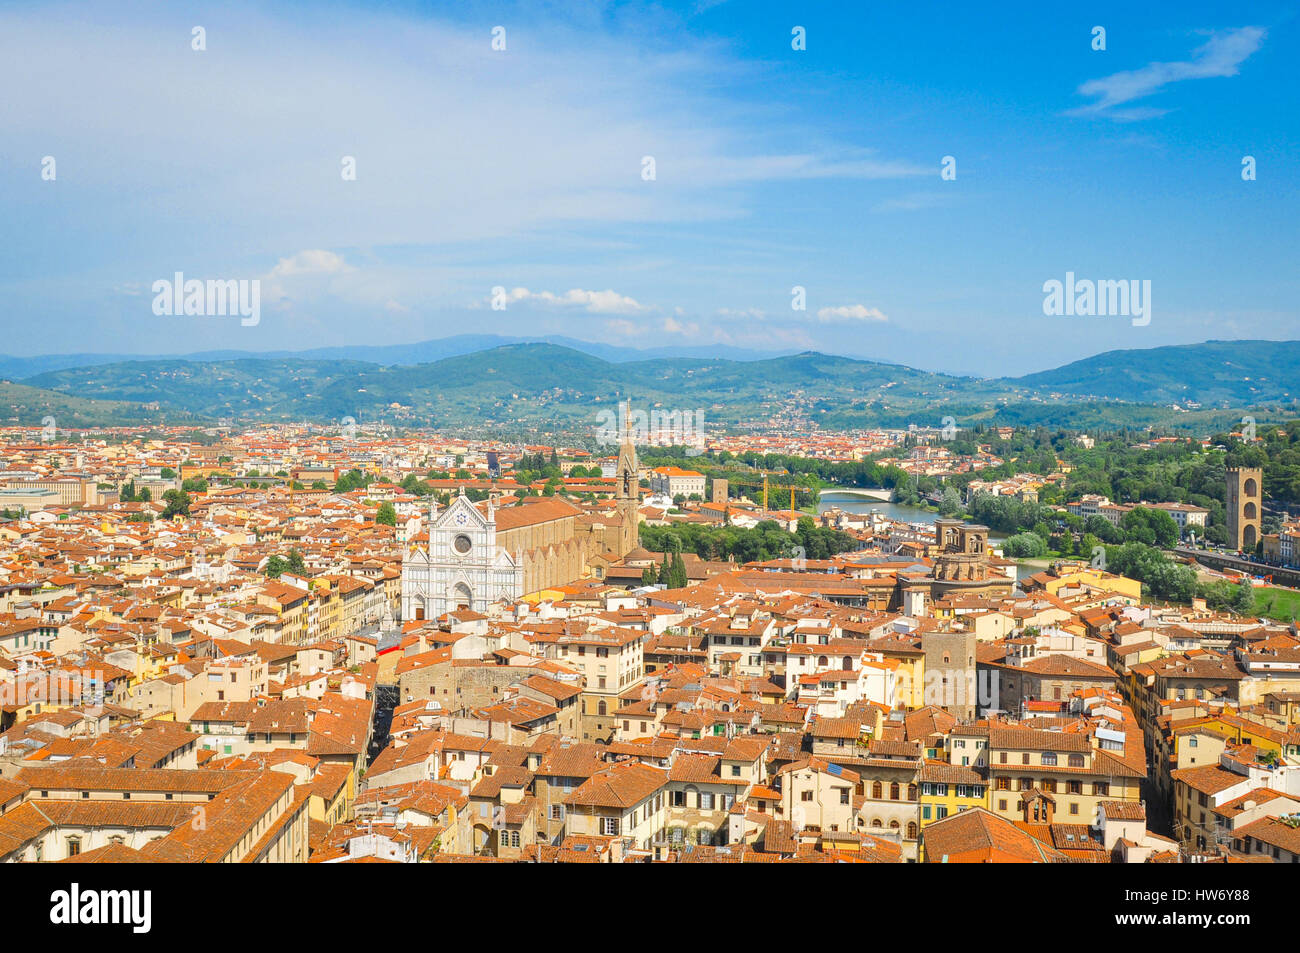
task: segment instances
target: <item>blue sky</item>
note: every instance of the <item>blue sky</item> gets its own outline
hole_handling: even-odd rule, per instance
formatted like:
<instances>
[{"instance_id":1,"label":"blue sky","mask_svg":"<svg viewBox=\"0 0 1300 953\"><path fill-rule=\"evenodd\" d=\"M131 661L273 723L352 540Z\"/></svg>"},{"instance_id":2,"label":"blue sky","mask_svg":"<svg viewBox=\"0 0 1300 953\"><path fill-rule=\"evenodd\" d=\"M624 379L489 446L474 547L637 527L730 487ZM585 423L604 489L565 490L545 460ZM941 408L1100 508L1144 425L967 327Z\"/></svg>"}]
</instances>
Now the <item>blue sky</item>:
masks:
<instances>
[{"instance_id":1,"label":"blue sky","mask_svg":"<svg viewBox=\"0 0 1300 953\"><path fill-rule=\"evenodd\" d=\"M559 334L635 347L722 344L755 349L807 348L990 377L1030 372L1105 350L1218 339L1299 337L1297 23L1294 5L1088 5L806 4L700 1L657 4L362 3L6 5L0 9L0 289L6 300L2 353L165 352L402 343L460 333ZM1152 322L1142 328L1121 317L1045 317L1042 284L1070 271L1082 278L1151 280ZM154 316L151 284L180 270L186 277L261 280L262 320ZM504 312L489 307L493 287L509 289ZM793 286L806 288L807 310L791 310ZM356 157L356 181L340 176L343 156ZM940 178L942 157L956 158L956 179ZM506 50L492 50L492 27L505 27ZM791 49L793 27L806 28L806 50ZM1240 176L1245 155L1256 158L1257 180ZM191 49L192 27L204 27L206 50ZM1106 28L1106 50L1092 50L1094 26ZM55 157L56 179L41 179L43 157ZM642 157L655 157L655 180L642 179Z\"/></svg>"}]
</instances>

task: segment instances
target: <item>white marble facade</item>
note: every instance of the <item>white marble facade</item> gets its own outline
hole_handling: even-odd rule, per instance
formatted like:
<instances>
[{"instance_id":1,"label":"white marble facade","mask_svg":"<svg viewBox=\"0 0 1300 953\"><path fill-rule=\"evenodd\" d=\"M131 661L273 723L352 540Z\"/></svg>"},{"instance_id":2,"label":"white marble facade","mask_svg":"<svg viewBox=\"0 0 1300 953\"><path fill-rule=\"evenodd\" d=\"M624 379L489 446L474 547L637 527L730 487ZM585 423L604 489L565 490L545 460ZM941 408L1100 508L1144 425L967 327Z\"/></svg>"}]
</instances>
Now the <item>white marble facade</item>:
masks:
<instances>
[{"instance_id":1,"label":"white marble facade","mask_svg":"<svg viewBox=\"0 0 1300 953\"><path fill-rule=\"evenodd\" d=\"M515 600L523 594L524 575L521 556L507 552L497 545L494 509L489 503L486 516L462 494L440 512L431 504L428 518L429 538L427 543L422 539L407 547L402 566L402 620L433 619L462 607L483 613L491 603L503 600Z\"/></svg>"}]
</instances>

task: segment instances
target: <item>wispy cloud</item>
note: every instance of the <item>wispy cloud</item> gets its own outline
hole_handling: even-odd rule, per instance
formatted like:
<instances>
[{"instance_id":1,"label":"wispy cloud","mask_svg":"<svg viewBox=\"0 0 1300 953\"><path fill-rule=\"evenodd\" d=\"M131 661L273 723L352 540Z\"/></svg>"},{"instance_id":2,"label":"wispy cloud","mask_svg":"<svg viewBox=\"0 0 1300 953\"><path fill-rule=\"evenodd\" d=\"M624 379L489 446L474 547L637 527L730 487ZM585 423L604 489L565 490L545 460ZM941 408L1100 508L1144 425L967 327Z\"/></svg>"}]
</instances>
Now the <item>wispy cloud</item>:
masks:
<instances>
[{"instance_id":1,"label":"wispy cloud","mask_svg":"<svg viewBox=\"0 0 1300 953\"><path fill-rule=\"evenodd\" d=\"M516 287L505 292L506 303L519 302L533 303L549 306L577 308L592 314L635 314L652 310L632 298L609 289L603 291L572 289L559 295L548 291L533 292L523 287Z\"/></svg>"},{"instance_id":2,"label":"wispy cloud","mask_svg":"<svg viewBox=\"0 0 1300 953\"><path fill-rule=\"evenodd\" d=\"M1189 60L1172 62L1153 62L1140 69L1116 73L1083 83L1077 91L1082 95L1096 98L1094 102L1071 111L1070 115L1101 115L1124 122L1151 118L1164 114L1167 110L1154 107L1120 108L1125 104L1155 94L1171 84L1191 79L1229 77L1238 74L1240 65L1262 45L1267 31L1259 27L1242 27L1211 33L1209 41L1194 51Z\"/></svg>"},{"instance_id":3,"label":"wispy cloud","mask_svg":"<svg viewBox=\"0 0 1300 953\"><path fill-rule=\"evenodd\" d=\"M820 308L816 313L817 319L824 323L849 322L863 322L882 323L888 321L888 317L877 308L858 304Z\"/></svg>"}]
</instances>

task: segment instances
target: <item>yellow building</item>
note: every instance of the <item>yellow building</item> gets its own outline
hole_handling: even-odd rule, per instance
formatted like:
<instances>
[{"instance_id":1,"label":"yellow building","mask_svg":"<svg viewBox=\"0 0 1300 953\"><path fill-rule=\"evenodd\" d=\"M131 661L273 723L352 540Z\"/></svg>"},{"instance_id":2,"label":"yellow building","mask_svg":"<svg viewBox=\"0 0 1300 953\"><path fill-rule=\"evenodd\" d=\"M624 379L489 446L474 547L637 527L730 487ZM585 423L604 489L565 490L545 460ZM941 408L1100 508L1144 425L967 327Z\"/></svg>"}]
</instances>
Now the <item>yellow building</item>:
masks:
<instances>
[{"instance_id":1,"label":"yellow building","mask_svg":"<svg viewBox=\"0 0 1300 953\"><path fill-rule=\"evenodd\" d=\"M1072 589L1084 586L1114 591L1135 600L1141 600L1141 585L1140 581L1101 570L1082 563L1062 563L1055 566L1052 570L1035 574L1023 583L1027 591L1037 589L1056 597L1061 589Z\"/></svg>"},{"instance_id":2,"label":"yellow building","mask_svg":"<svg viewBox=\"0 0 1300 953\"><path fill-rule=\"evenodd\" d=\"M926 761L918 774L920 790L919 813L919 822L922 833L920 859L924 861L924 831L927 825L972 808L988 808L988 783L982 775L971 768L940 761Z\"/></svg>"}]
</instances>

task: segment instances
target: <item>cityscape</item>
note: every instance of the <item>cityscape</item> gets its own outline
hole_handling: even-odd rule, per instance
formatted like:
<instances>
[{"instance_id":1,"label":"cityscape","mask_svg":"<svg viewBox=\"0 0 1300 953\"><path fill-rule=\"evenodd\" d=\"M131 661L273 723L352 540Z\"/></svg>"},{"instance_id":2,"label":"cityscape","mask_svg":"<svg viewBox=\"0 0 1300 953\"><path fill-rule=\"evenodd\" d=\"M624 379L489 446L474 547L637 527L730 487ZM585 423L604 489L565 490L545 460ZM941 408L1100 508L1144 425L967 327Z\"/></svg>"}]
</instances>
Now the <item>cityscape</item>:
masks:
<instances>
[{"instance_id":1,"label":"cityscape","mask_svg":"<svg viewBox=\"0 0 1300 953\"><path fill-rule=\"evenodd\" d=\"M333 890L354 864L384 865L361 890L401 891L416 864L475 864L479 877L544 863L656 868L704 864L871 864L872 886L893 886L901 864L940 882L962 864L1047 864L1084 898L1071 921L1101 927L1251 928L1286 911L1271 864L1300 864L1300 389L1300 312L1296 308L1296 16L1288 5L1134 10L1114 4L946 12L714 0L577 4L141 3L0 10L0 79L11 93L0 165L5 314L0 352L0 862L19 865L3 889L56 931L75 926L183 936L179 912L231 883L167 877L165 865L293 864ZM1005 880L962 878L975 904L1006 908ZM1064 907L1037 898L1027 922L1059 927Z\"/></svg>"}]
</instances>

